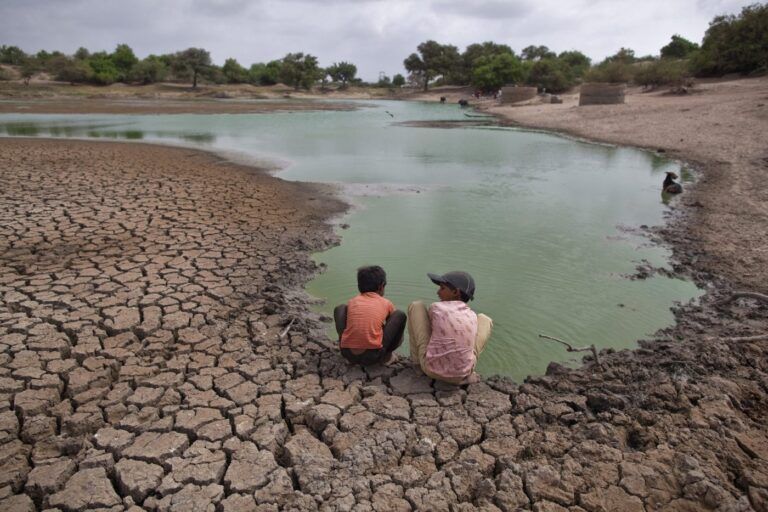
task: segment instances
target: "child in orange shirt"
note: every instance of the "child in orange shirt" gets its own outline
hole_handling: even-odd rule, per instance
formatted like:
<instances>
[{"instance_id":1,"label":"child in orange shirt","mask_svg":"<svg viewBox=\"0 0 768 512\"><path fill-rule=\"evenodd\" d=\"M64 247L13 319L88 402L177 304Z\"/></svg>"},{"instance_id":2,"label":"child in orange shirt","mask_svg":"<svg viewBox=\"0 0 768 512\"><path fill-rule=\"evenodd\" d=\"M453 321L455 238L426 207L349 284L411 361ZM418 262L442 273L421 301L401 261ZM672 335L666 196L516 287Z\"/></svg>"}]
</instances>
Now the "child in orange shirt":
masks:
<instances>
[{"instance_id":1,"label":"child in orange shirt","mask_svg":"<svg viewBox=\"0 0 768 512\"><path fill-rule=\"evenodd\" d=\"M406 321L406 315L402 311L396 310L392 302L383 297L386 284L386 272L379 266L360 267L357 273L358 289L360 294L349 300L347 304L337 306L334 311L334 318L337 332L340 338L341 355L351 363L365 365L388 362L394 358L394 351L402 344Z\"/></svg>"}]
</instances>

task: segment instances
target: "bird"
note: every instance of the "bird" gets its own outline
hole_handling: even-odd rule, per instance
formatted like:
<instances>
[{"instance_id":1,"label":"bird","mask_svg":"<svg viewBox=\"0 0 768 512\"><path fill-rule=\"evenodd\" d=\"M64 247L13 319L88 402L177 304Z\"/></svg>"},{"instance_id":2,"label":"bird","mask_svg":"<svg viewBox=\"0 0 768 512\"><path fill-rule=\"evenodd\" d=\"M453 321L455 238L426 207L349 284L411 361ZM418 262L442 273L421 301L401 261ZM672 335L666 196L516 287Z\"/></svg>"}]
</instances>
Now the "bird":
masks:
<instances>
[{"instance_id":1,"label":"bird","mask_svg":"<svg viewBox=\"0 0 768 512\"><path fill-rule=\"evenodd\" d=\"M666 172L666 176L663 183L662 188L663 192L671 194L678 194L683 192L682 185L674 181L674 180L678 178L677 174L673 172Z\"/></svg>"},{"instance_id":2,"label":"bird","mask_svg":"<svg viewBox=\"0 0 768 512\"><path fill-rule=\"evenodd\" d=\"M389 116L393 118L395 117L392 113L387 110L384 111L389 115Z\"/></svg>"}]
</instances>

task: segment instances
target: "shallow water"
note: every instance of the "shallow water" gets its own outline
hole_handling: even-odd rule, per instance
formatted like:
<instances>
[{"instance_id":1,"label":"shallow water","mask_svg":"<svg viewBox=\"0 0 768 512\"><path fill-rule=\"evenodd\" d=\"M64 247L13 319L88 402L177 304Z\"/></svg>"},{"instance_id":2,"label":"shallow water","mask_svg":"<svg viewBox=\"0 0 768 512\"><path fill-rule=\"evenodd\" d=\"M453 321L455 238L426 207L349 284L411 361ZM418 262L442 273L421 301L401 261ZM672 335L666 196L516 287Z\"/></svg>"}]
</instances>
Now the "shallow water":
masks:
<instances>
[{"instance_id":1,"label":"shallow water","mask_svg":"<svg viewBox=\"0 0 768 512\"><path fill-rule=\"evenodd\" d=\"M540 332L582 344L619 348L633 347L635 341L673 323L670 305L696 297L700 292L690 282L658 276L643 280L627 279L641 259L665 267L669 252L622 228L661 224L665 210L659 190L664 171L681 172L680 165L637 150L584 143L556 136L497 127L429 128L402 126L400 122L418 120L466 120L457 106L379 101L352 112L311 112L244 115L173 115L151 116L85 115L0 115L0 135L90 137L170 142L227 152L257 163L283 168L281 178L342 184L356 206L341 222L351 225L342 231L343 245L315 256L328 270L306 286L310 293L327 300L322 310L327 313L356 292L355 269L364 264L381 264L388 272L387 296L403 310L412 299L436 300L435 289L424 274L459 269L471 272L477 283L476 299L470 306L494 318L494 333L477 369L484 374L502 373L517 379L544 371L548 362L574 360L560 345L537 338Z\"/></svg>"}]
</instances>

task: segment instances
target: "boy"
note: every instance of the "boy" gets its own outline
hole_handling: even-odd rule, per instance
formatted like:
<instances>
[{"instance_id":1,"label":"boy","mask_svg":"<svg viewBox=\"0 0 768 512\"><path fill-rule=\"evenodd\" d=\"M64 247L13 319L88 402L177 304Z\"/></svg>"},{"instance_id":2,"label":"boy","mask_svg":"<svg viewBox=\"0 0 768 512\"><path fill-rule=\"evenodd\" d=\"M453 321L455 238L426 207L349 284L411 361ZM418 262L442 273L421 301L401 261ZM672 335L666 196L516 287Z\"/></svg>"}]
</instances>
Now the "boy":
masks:
<instances>
[{"instance_id":1,"label":"boy","mask_svg":"<svg viewBox=\"0 0 768 512\"><path fill-rule=\"evenodd\" d=\"M357 273L358 289L360 294L349 300L347 304L337 306L334 311L334 318L337 332L340 337L341 355L354 364L367 365L390 362L394 357L394 352L402 343L406 320L406 316L402 311L396 310L392 302L383 297L386 284L386 272L379 266L360 267Z\"/></svg>"},{"instance_id":2,"label":"boy","mask_svg":"<svg viewBox=\"0 0 768 512\"><path fill-rule=\"evenodd\" d=\"M412 302L408 307L410 348L411 357L414 362L419 365L425 374L435 379L455 384L466 384L480 381L474 370L478 356L483 350L492 330L492 320L487 316L482 314L478 315L469 308L467 303L474 298L475 284L471 275L461 271L455 271L440 275L428 273L431 281L439 286L437 294L441 301L432 304L428 310L421 301Z\"/></svg>"}]
</instances>

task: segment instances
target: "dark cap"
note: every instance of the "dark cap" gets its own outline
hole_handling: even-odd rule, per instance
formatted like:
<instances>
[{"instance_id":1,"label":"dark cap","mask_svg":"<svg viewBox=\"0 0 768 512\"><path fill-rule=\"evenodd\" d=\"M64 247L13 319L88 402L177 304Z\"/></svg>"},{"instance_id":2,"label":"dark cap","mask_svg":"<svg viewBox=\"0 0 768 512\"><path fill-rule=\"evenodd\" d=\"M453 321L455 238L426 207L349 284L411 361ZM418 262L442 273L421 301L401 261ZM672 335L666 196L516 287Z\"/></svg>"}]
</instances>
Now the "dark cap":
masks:
<instances>
[{"instance_id":1,"label":"dark cap","mask_svg":"<svg viewBox=\"0 0 768 512\"><path fill-rule=\"evenodd\" d=\"M443 284L447 284L457 289L465 294L469 300L473 300L475 289L475 281L469 273L461 271L452 271L442 275L430 273L427 274L432 282L438 285Z\"/></svg>"}]
</instances>

